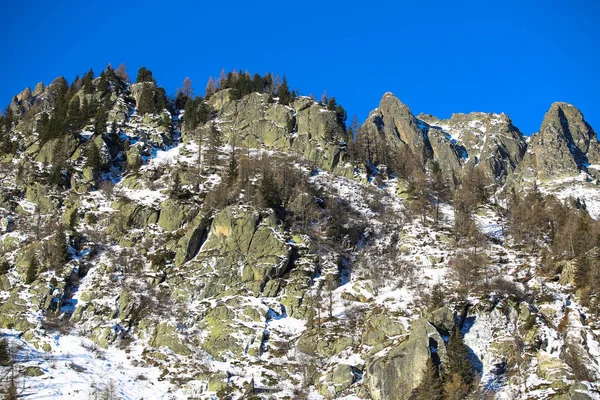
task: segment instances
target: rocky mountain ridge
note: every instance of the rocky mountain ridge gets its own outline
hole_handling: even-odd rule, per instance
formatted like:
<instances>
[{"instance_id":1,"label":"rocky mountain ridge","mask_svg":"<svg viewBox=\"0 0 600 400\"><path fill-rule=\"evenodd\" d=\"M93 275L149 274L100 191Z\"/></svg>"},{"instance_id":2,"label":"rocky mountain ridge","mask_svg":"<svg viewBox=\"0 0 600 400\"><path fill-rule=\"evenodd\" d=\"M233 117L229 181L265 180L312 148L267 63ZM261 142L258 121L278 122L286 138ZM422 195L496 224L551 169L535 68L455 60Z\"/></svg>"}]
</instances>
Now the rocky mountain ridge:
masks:
<instances>
[{"instance_id":1,"label":"rocky mountain ridge","mask_svg":"<svg viewBox=\"0 0 600 400\"><path fill-rule=\"evenodd\" d=\"M150 77L132 85L108 68L99 78L87 77L70 85L60 80L22 92L13 101L1 124L2 146L0 328L15 356L3 369L17 371L17 380L2 381L3 388L14 384L28 398L235 398L321 398L376 399L442 398L597 399L600 374L600 329L594 285L581 287L579 281L596 277L598 245L583 239L597 233L593 216L599 187L594 183L599 141L578 110L561 102L551 105L539 133L526 140L505 114L456 114L446 121L424 114L417 116L390 92L351 138L338 107L306 97L270 90L268 78L230 77L206 99L188 98L179 109ZM527 216L535 206L565 216L565 220L517 220L519 206ZM578 205L556 201L551 194L581 194ZM241 79L260 84L261 90L242 92ZM530 197L515 198L510 188L530 188ZM559 237L571 238L563 252ZM473 200L466 195L479 190L483 195Z\"/></svg>"}]
</instances>

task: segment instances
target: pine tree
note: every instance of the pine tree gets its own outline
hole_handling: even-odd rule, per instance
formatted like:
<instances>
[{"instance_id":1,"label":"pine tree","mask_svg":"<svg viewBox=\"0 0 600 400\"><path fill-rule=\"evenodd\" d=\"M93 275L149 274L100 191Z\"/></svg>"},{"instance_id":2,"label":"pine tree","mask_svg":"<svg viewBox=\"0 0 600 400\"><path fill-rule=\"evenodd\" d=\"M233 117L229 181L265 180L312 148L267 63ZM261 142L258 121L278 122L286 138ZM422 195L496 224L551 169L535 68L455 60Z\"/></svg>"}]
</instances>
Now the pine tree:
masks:
<instances>
[{"instance_id":1,"label":"pine tree","mask_svg":"<svg viewBox=\"0 0 600 400\"><path fill-rule=\"evenodd\" d=\"M187 131L192 131L197 128L198 122L198 115L196 107L196 102L192 99L188 98L185 104L184 113L184 126Z\"/></svg>"},{"instance_id":2,"label":"pine tree","mask_svg":"<svg viewBox=\"0 0 600 400\"><path fill-rule=\"evenodd\" d=\"M218 162L218 148L222 145L221 132L217 128L215 124L213 123L210 128L208 142L208 165L212 168L216 166Z\"/></svg>"},{"instance_id":3,"label":"pine tree","mask_svg":"<svg viewBox=\"0 0 600 400\"><path fill-rule=\"evenodd\" d=\"M281 202L280 191L276 183L275 178L270 168L263 165L262 177L259 189L260 198L262 207L267 208L277 209L281 206Z\"/></svg>"},{"instance_id":4,"label":"pine tree","mask_svg":"<svg viewBox=\"0 0 600 400\"><path fill-rule=\"evenodd\" d=\"M1 338L3 339L0 339L0 366L10 366L12 362L9 349L8 342L5 338Z\"/></svg>"},{"instance_id":5,"label":"pine tree","mask_svg":"<svg viewBox=\"0 0 600 400\"><path fill-rule=\"evenodd\" d=\"M25 283L27 284L31 284L36 280L38 272L39 265L38 264L37 259L35 255L30 258L27 269Z\"/></svg>"},{"instance_id":6,"label":"pine tree","mask_svg":"<svg viewBox=\"0 0 600 400\"><path fill-rule=\"evenodd\" d=\"M227 171L227 181L229 186L231 186L236 182L238 175L238 163L236 153L235 142L232 146L232 151L230 155L230 158Z\"/></svg>"},{"instance_id":7,"label":"pine tree","mask_svg":"<svg viewBox=\"0 0 600 400\"><path fill-rule=\"evenodd\" d=\"M102 95L106 94L109 90L109 83L106 75L104 71L100 74L100 78L98 84L98 89L97 87L98 92Z\"/></svg>"},{"instance_id":8,"label":"pine tree","mask_svg":"<svg viewBox=\"0 0 600 400\"><path fill-rule=\"evenodd\" d=\"M144 87L142 91L140 96L140 100L138 106L138 112L141 116L149 113L153 113L155 111L154 98L154 90L150 87Z\"/></svg>"},{"instance_id":9,"label":"pine tree","mask_svg":"<svg viewBox=\"0 0 600 400\"><path fill-rule=\"evenodd\" d=\"M423 377L421 383L417 389L416 388L411 399L418 400L443 400L443 390L441 378L440 379L438 368L430 357L427 361L426 365L423 371Z\"/></svg>"},{"instance_id":10,"label":"pine tree","mask_svg":"<svg viewBox=\"0 0 600 400\"><path fill-rule=\"evenodd\" d=\"M69 105L67 128L69 132L74 133L78 132L82 128L83 124L83 119L81 114L80 99L78 96L74 96L70 102Z\"/></svg>"},{"instance_id":11,"label":"pine tree","mask_svg":"<svg viewBox=\"0 0 600 400\"><path fill-rule=\"evenodd\" d=\"M155 79L154 79L151 71L146 68L142 66L138 71L137 77L136 79L136 83L147 82L154 82L155 84Z\"/></svg>"},{"instance_id":12,"label":"pine tree","mask_svg":"<svg viewBox=\"0 0 600 400\"><path fill-rule=\"evenodd\" d=\"M102 166L102 160L100 152L94 140L90 140L85 148L86 166L91 168L93 172L94 179L97 179L100 173Z\"/></svg>"},{"instance_id":13,"label":"pine tree","mask_svg":"<svg viewBox=\"0 0 600 400\"><path fill-rule=\"evenodd\" d=\"M107 115L106 110L102 107L100 107L97 111L95 115L95 133L101 135L105 134L107 130Z\"/></svg>"},{"instance_id":14,"label":"pine tree","mask_svg":"<svg viewBox=\"0 0 600 400\"><path fill-rule=\"evenodd\" d=\"M92 94L94 90L93 81L94 77L94 73L92 69L90 68L89 72L85 74L82 80L82 84L83 88L85 94Z\"/></svg>"},{"instance_id":15,"label":"pine tree","mask_svg":"<svg viewBox=\"0 0 600 400\"><path fill-rule=\"evenodd\" d=\"M55 235L54 235L50 244L50 268L55 271L59 270L63 267L69 256L66 233L64 228L62 224L59 223L58 230Z\"/></svg>"},{"instance_id":16,"label":"pine tree","mask_svg":"<svg viewBox=\"0 0 600 400\"><path fill-rule=\"evenodd\" d=\"M204 101L200 98L196 99L200 104L197 110L198 121L203 124L204 124L208 122L211 116L212 110L210 106Z\"/></svg>"},{"instance_id":17,"label":"pine tree","mask_svg":"<svg viewBox=\"0 0 600 400\"><path fill-rule=\"evenodd\" d=\"M461 380L464 384L469 385L473 382L474 374L474 369L472 363L469 358L469 353L468 348L465 344L462 335L456 327L451 334L449 343L447 347L447 352L448 362L446 366L446 373L450 376L455 375L459 376Z\"/></svg>"},{"instance_id":18,"label":"pine tree","mask_svg":"<svg viewBox=\"0 0 600 400\"><path fill-rule=\"evenodd\" d=\"M284 75L282 84L280 86L278 91L279 103L284 105L288 105L292 99L289 89L286 76Z\"/></svg>"},{"instance_id":19,"label":"pine tree","mask_svg":"<svg viewBox=\"0 0 600 400\"><path fill-rule=\"evenodd\" d=\"M173 176L173 185L170 192L171 197L176 198L180 197L181 193L181 182L179 174L178 170L177 172L176 170Z\"/></svg>"}]
</instances>

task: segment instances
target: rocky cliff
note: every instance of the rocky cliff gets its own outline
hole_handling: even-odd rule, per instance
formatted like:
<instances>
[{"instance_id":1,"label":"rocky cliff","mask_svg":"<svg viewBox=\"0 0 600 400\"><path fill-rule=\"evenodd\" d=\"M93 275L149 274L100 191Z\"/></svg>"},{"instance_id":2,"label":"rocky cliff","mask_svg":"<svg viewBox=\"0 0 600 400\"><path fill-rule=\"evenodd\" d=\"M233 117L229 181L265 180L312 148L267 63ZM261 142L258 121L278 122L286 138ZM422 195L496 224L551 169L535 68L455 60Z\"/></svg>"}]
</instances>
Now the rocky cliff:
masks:
<instances>
[{"instance_id":1,"label":"rocky cliff","mask_svg":"<svg viewBox=\"0 0 600 400\"><path fill-rule=\"evenodd\" d=\"M272 90L257 90L243 95L234 87L222 87L207 99L192 99L210 111L196 127L190 127L192 107L176 108L153 81L130 84L107 70L102 77L66 86L62 80L23 91L10 104L11 119L2 118L2 185L0 193L0 329L16 357L3 371L14 370L23 395L47 398L84 398L117 393L122 398L333 398L390 400L420 398L597 399L600 374L599 322L593 287L579 287L582 271L595 271L598 249L580 244L597 229L585 207L544 201L567 218L546 223L552 234L533 235L533 222L526 220L521 231L505 228L516 224L502 204L510 188L538 187L536 208L550 191L567 196L575 186L594 217L599 144L595 133L575 107L562 103L552 104L538 133L526 139L505 114L456 114L445 120L423 114L417 116L390 92L362 125L356 138L367 143L370 159L359 158L338 111L307 97L297 96L284 105ZM475 169L483 172L491 189L469 212L472 241L459 233L459 197L466 190L464 174ZM428 182L438 167L447 187L412 192L411 198L396 195L419 183L394 169L409 157ZM554 240L564 226L574 234L563 252ZM57 115L67 122L56 132Z\"/></svg>"}]
</instances>

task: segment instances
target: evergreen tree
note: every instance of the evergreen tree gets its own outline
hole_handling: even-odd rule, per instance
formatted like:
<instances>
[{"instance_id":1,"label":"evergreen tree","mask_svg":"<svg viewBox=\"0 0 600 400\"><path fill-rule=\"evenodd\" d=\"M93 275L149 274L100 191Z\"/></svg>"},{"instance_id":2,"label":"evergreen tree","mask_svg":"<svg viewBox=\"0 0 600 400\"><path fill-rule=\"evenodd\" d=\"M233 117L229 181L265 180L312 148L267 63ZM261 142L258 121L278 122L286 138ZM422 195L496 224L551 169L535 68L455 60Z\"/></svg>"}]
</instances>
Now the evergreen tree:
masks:
<instances>
[{"instance_id":1,"label":"evergreen tree","mask_svg":"<svg viewBox=\"0 0 600 400\"><path fill-rule=\"evenodd\" d=\"M67 128L70 133L76 133L82 128L83 124L83 119L81 113L80 100L79 96L74 96L69 104L68 115Z\"/></svg>"},{"instance_id":2,"label":"evergreen tree","mask_svg":"<svg viewBox=\"0 0 600 400\"><path fill-rule=\"evenodd\" d=\"M51 270L57 271L62 268L69 257L68 247L67 243L67 239L63 225L59 223L58 230L53 237L50 244L50 256L49 260Z\"/></svg>"},{"instance_id":3,"label":"evergreen tree","mask_svg":"<svg viewBox=\"0 0 600 400\"><path fill-rule=\"evenodd\" d=\"M284 105L288 105L292 99L291 93L290 93L286 76L284 75L282 84L280 86L278 91L279 103Z\"/></svg>"},{"instance_id":4,"label":"evergreen tree","mask_svg":"<svg viewBox=\"0 0 600 400\"><path fill-rule=\"evenodd\" d=\"M91 168L93 172L94 179L98 178L100 174L102 166L102 160L100 152L94 140L90 140L87 144L85 148L86 166Z\"/></svg>"},{"instance_id":5,"label":"evergreen tree","mask_svg":"<svg viewBox=\"0 0 600 400\"><path fill-rule=\"evenodd\" d=\"M90 69L88 73L85 74L82 80L82 84L83 88L85 94L92 94L94 91L93 81L94 77L94 73L92 69Z\"/></svg>"},{"instance_id":6,"label":"evergreen tree","mask_svg":"<svg viewBox=\"0 0 600 400\"><path fill-rule=\"evenodd\" d=\"M192 99L188 98L185 104L184 115L184 126L187 131L193 131L197 127L198 123L198 114L196 110L196 102Z\"/></svg>"},{"instance_id":7,"label":"evergreen tree","mask_svg":"<svg viewBox=\"0 0 600 400\"><path fill-rule=\"evenodd\" d=\"M236 182L238 175L238 163L236 153L235 142L232 146L232 151L230 155L230 158L227 171L227 181L229 186L231 186Z\"/></svg>"},{"instance_id":8,"label":"evergreen tree","mask_svg":"<svg viewBox=\"0 0 600 400\"><path fill-rule=\"evenodd\" d=\"M167 95L165 89L161 87L159 87L154 90L153 97L154 108L153 112L159 113L163 111L165 109L169 108L168 106Z\"/></svg>"},{"instance_id":9,"label":"evergreen tree","mask_svg":"<svg viewBox=\"0 0 600 400\"><path fill-rule=\"evenodd\" d=\"M174 175L173 176L173 185L170 192L171 197L175 198L179 198L182 192L180 176L178 171L175 171Z\"/></svg>"},{"instance_id":10,"label":"evergreen tree","mask_svg":"<svg viewBox=\"0 0 600 400\"><path fill-rule=\"evenodd\" d=\"M0 366L10 366L12 362L8 345L8 341L4 338L0 339Z\"/></svg>"},{"instance_id":11,"label":"evergreen tree","mask_svg":"<svg viewBox=\"0 0 600 400\"><path fill-rule=\"evenodd\" d=\"M141 116L149 113L153 113L155 111L154 98L154 90L150 87L144 87L142 91L140 96L140 100L138 106L138 112Z\"/></svg>"},{"instance_id":12,"label":"evergreen tree","mask_svg":"<svg viewBox=\"0 0 600 400\"><path fill-rule=\"evenodd\" d=\"M218 150L222 143L221 132L217 128L215 124L213 123L210 128L208 142L208 165L212 168L216 166L218 162Z\"/></svg>"},{"instance_id":13,"label":"evergreen tree","mask_svg":"<svg viewBox=\"0 0 600 400\"><path fill-rule=\"evenodd\" d=\"M100 74L100 78L98 84L98 92L102 95L106 94L109 90L109 83L105 72L104 71Z\"/></svg>"},{"instance_id":14,"label":"evergreen tree","mask_svg":"<svg viewBox=\"0 0 600 400\"><path fill-rule=\"evenodd\" d=\"M211 116L212 110L210 106L205 102L204 102L202 98L198 98L197 101L200 103L197 109L197 111L198 121L203 124L206 124L209 120Z\"/></svg>"},{"instance_id":15,"label":"evergreen tree","mask_svg":"<svg viewBox=\"0 0 600 400\"><path fill-rule=\"evenodd\" d=\"M38 272L39 265L38 264L37 259L34 254L30 259L28 265L25 282L27 284L31 284L36 280Z\"/></svg>"},{"instance_id":16,"label":"evergreen tree","mask_svg":"<svg viewBox=\"0 0 600 400\"><path fill-rule=\"evenodd\" d=\"M443 400L443 390L441 378L440 379L438 368L430 357L427 361L424 371L423 378L419 387L415 390L413 395L411 398L415 400Z\"/></svg>"},{"instance_id":17,"label":"evergreen tree","mask_svg":"<svg viewBox=\"0 0 600 400\"><path fill-rule=\"evenodd\" d=\"M473 382L474 374L473 366L469 358L469 353L468 348L465 344L462 335L457 327L452 331L447 349L448 362L446 366L446 373L450 376L455 375L459 376L461 380L464 384L469 385Z\"/></svg>"},{"instance_id":18,"label":"evergreen tree","mask_svg":"<svg viewBox=\"0 0 600 400\"><path fill-rule=\"evenodd\" d=\"M95 133L101 135L105 134L107 130L107 115L106 110L102 107L100 107L96 113L95 116Z\"/></svg>"},{"instance_id":19,"label":"evergreen tree","mask_svg":"<svg viewBox=\"0 0 600 400\"><path fill-rule=\"evenodd\" d=\"M153 77L152 72L146 68L142 66L138 71L137 77L136 79L136 83L147 82L156 82L154 78Z\"/></svg>"},{"instance_id":20,"label":"evergreen tree","mask_svg":"<svg viewBox=\"0 0 600 400\"><path fill-rule=\"evenodd\" d=\"M275 177L270 169L263 164L262 178L259 189L260 198L262 207L267 208L277 209L281 206L281 202L280 191L276 183Z\"/></svg>"}]
</instances>

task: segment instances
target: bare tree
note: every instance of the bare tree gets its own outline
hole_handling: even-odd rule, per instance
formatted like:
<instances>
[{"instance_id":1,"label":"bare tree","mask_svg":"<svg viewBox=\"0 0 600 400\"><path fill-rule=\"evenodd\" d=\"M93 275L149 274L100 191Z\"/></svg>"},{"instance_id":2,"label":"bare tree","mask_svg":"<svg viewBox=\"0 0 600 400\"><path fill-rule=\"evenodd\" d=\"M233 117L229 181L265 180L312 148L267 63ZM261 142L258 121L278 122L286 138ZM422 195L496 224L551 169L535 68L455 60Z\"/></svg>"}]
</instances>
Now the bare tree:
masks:
<instances>
[{"instance_id":1,"label":"bare tree","mask_svg":"<svg viewBox=\"0 0 600 400\"><path fill-rule=\"evenodd\" d=\"M115 71L115 74L121 79L125 82L130 82L130 78L127 72L127 69L124 63L121 63L117 68Z\"/></svg>"},{"instance_id":2,"label":"bare tree","mask_svg":"<svg viewBox=\"0 0 600 400\"><path fill-rule=\"evenodd\" d=\"M207 98L211 96L215 93L216 87L215 88L215 83L212 76L209 79L205 89L205 97L207 97Z\"/></svg>"}]
</instances>

